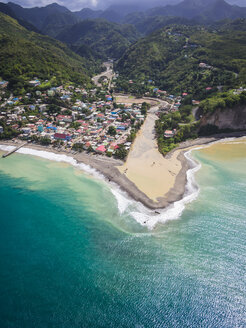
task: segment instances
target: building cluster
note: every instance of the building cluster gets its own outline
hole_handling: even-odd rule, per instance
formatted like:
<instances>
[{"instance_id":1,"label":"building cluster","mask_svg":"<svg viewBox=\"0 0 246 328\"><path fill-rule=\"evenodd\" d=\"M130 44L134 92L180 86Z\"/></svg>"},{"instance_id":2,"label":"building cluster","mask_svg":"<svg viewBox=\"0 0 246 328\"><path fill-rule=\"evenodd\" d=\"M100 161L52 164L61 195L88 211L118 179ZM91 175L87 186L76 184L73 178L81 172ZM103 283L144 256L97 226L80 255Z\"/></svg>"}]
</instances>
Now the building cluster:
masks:
<instances>
[{"instance_id":1,"label":"building cluster","mask_svg":"<svg viewBox=\"0 0 246 328\"><path fill-rule=\"evenodd\" d=\"M4 122L4 125L9 126L19 132L19 138L38 142L41 140L48 145L51 144L62 149L76 149L76 144L85 149L89 150L93 150L99 153L113 154L121 144L126 150L130 148L131 142L129 136L143 123L145 116L141 112L141 105L133 105L115 104L111 95L104 92L97 93L97 89L87 90L69 85L65 87L61 86L44 91L37 90L22 97L15 97L11 96L7 99L2 99L0 111L0 122ZM57 100L62 101L64 106L51 105L56 104ZM39 81L35 79L32 83L38 83ZM4 130L1 125L0 134ZM94 101L90 101L93 97Z\"/></svg>"}]
</instances>

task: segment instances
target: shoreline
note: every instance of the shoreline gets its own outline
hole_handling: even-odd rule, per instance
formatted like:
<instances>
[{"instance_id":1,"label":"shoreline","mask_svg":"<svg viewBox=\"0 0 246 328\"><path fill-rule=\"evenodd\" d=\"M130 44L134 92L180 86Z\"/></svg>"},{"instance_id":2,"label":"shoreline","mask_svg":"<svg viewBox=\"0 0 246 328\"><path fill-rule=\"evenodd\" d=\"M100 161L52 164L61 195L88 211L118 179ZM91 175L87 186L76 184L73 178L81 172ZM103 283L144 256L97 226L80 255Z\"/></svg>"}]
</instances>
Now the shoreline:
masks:
<instances>
[{"instance_id":1,"label":"shoreline","mask_svg":"<svg viewBox=\"0 0 246 328\"><path fill-rule=\"evenodd\" d=\"M58 150L39 145L29 144L22 148L32 149L40 151L44 151L60 155L64 155L76 160L78 164L84 164L89 166L103 175L108 182L117 184L122 191L126 192L128 196L136 201L141 203L150 210L164 209L176 202L181 200L185 195L188 180L187 179L187 173L195 167L191 163L192 161L187 158L186 153L193 150L193 147L200 146L202 147L227 138L238 138L246 136L246 131L239 132L225 133L187 141L183 143L178 147L165 156L171 158L174 152L181 150L177 158L181 164L181 169L175 179L175 183L163 197L159 197L156 203L151 199L134 184L126 175L121 173L117 167L124 165L123 161L110 158L104 156L81 153L74 154L70 152L59 152ZM16 143L9 141L0 141L0 145L13 146L17 146Z\"/></svg>"}]
</instances>

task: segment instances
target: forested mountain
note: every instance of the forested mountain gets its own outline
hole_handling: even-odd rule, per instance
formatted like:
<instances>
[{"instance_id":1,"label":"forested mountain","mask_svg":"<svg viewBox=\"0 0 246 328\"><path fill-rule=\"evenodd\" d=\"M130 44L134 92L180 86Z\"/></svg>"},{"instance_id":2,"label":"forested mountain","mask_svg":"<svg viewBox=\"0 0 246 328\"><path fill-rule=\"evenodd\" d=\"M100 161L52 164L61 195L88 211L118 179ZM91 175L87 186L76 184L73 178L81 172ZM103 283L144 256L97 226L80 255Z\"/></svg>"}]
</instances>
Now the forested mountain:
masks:
<instances>
[{"instance_id":1,"label":"forested mountain","mask_svg":"<svg viewBox=\"0 0 246 328\"><path fill-rule=\"evenodd\" d=\"M123 25L117 24L100 19L94 20L86 20L72 26L62 31L57 37L61 41L66 43L75 50L80 48L81 46L85 45L90 48L96 57L102 59L107 59L108 57L115 58L119 58L131 44L135 42L139 37L139 35L135 28L131 25Z\"/></svg>"},{"instance_id":2,"label":"forested mountain","mask_svg":"<svg viewBox=\"0 0 246 328\"><path fill-rule=\"evenodd\" d=\"M43 27L45 20L48 16L53 15L60 13L70 13L70 11L65 7L59 5L55 3L48 5L44 7L24 8L14 3L9 2L8 5L12 10L16 16L17 17L22 19L30 23L35 26L35 27L41 31Z\"/></svg>"},{"instance_id":3,"label":"forested mountain","mask_svg":"<svg viewBox=\"0 0 246 328\"><path fill-rule=\"evenodd\" d=\"M242 8L237 6L233 6L222 0L185 0L176 5L168 5L150 9L144 12L136 12L128 14L123 21L124 23L133 24L139 32L146 35L167 25L172 23L181 24L205 24L209 25L213 22L225 19L229 19L246 18L246 8Z\"/></svg>"},{"instance_id":4,"label":"forested mountain","mask_svg":"<svg viewBox=\"0 0 246 328\"><path fill-rule=\"evenodd\" d=\"M43 24L41 29L42 33L43 33L50 36L55 37L63 30L68 27L72 26L80 21L80 19L72 13L68 12L64 12L66 13L58 13L52 14L46 17Z\"/></svg>"},{"instance_id":5,"label":"forested mountain","mask_svg":"<svg viewBox=\"0 0 246 328\"><path fill-rule=\"evenodd\" d=\"M168 5L164 7L160 7L151 9L145 13L150 16L155 16L159 15L168 16L174 16L183 17L191 19L191 18L204 19L208 21L212 21L217 20L228 18L234 19L237 18L246 17L246 8L242 8L237 6L233 6L229 4L223 0L185 0L176 5Z\"/></svg>"},{"instance_id":6,"label":"forested mountain","mask_svg":"<svg viewBox=\"0 0 246 328\"><path fill-rule=\"evenodd\" d=\"M176 4L182 0L153 0L148 2L146 1L141 2L132 0L134 1L125 3L123 2L119 2L110 5L107 9L103 10L95 10L88 8L84 8L80 11L75 12L76 15L82 19L91 19L102 18L107 20L113 22L123 23L125 18L128 14L137 13L141 12L142 13L151 8L159 6L164 6L171 3Z\"/></svg>"},{"instance_id":7,"label":"forested mountain","mask_svg":"<svg viewBox=\"0 0 246 328\"><path fill-rule=\"evenodd\" d=\"M233 19L246 17L246 8L242 8L235 5L231 5L224 0L190 0L160 1L159 0L149 3L135 3L135 2L124 4L120 3L112 5L105 10L93 10L88 7L76 12L72 12L67 8L54 3L44 7L24 8L19 5L9 2L8 5L8 10L11 10L12 14L5 12L16 19L23 25L28 28L27 24L31 24L44 34L54 37L61 33L64 29L68 30L71 26L84 20L99 19L103 19L109 22L124 24L133 24L141 34L146 35L171 23L184 24L210 24L212 22L224 19ZM188 22L188 19L193 21Z\"/></svg>"},{"instance_id":8,"label":"forested mountain","mask_svg":"<svg viewBox=\"0 0 246 328\"><path fill-rule=\"evenodd\" d=\"M164 28L147 37L140 40L129 48L125 53L116 66L116 68L120 73L121 78L118 83L118 87L129 91L129 89L144 89L145 83L149 80L153 80L155 84L162 89L177 93L188 92L199 97L206 93L206 88L213 88L219 86L232 87L246 82L246 31L245 33L246 20L240 19L230 23L216 29L209 30L198 26L174 25ZM130 79L134 80L134 84L128 84Z\"/></svg>"},{"instance_id":9,"label":"forested mountain","mask_svg":"<svg viewBox=\"0 0 246 328\"><path fill-rule=\"evenodd\" d=\"M73 13L63 6L52 4L45 7L25 8L12 3L0 4L0 10L13 17L17 17L20 24L27 27L32 23L45 34L53 36L65 43L84 59L77 56L62 44L51 39L34 33L30 33L15 22L16 36L13 30L13 21L7 21L6 26L1 21L2 45L1 53L5 61L9 52L14 54L5 65L0 66L11 68L11 62L24 60L23 68L18 69L23 75L27 74L27 44L31 42L30 47L35 55L30 55L30 60L37 70L36 61L40 63L40 58L49 58L46 62L52 65L51 57L65 65L61 71L69 70L70 64L80 68L87 67L94 69L97 65L97 59L105 60L109 57L117 59L122 56L117 65L117 69L122 73L122 81L125 89L128 84L124 84L127 79L137 79L139 83L143 83L146 79L152 79L162 88L169 90L190 89L196 93L205 86L228 85L233 84L243 78L243 73L245 62L244 54L245 44L244 20L239 21L234 25L229 23L228 31L217 22L217 18L227 17L230 10L230 17L243 16L246 9L230 5L223 0L185 0L175 5L169 5L147 10L143 13L133 13L123 19L131 24L118 24L102 19L91 19L81 20L86 17L103 16L118 10L120 16L128 15L129 11L126 5L111 6L107 11L95 11L88 9ZM205 22L208 16L214 21L213 28L202 28L198 23L198 18ZM213 68L203 71L197 69L200 62L204 62ZM42 70L46 73L55 71L44 67L41 63ZM20 59L16 58L16 50L20 51ZM12 33L8 31L7 25L11 25ZM141 35L151 35L140 40ZM40 54L45 53L39 56L37 47L41 48ZM10 44L14 44L12 51ZM65 57L61 52L65 52ZM72 67L70 73L74 71Z\"/></svg>"},{"instance_id":10,"label":"forested mountain","mask_svg":"<svg viewBox=\"0 0 246 328\"><path fill-rule=\"evenodd\" d=\"M15 20L4 14L0 13L0 77L10 82L10 86L20 91L27 81L36 77L40 79L44 79L56 78L59 84L63 81L75 81L85 83L90 82L89 74L92 74L95 67L95 62L88 60L77 55L60 42L48 37L27 30L23 27Z\"/></svg>"},{"instance_id":11,"label":"forested mountain","mask_svg":"<svg viewBox=\"0 0 246 328\"><path fill-rule=\"evenodd\" d=\"M175 0L157 1L146 2L140 3L141 2L121 3L114 4L104 10L95 10L88 8L84 8L79 11L73 12L63 6L54 3L44 7L24 8L19 5L9 2L8 5L16 17L32 24L39 30L50 35L54 36L56 32L61 30L62 28L76 23L80 20L95 19L99 18L104 19L110 22L123 23L121 24L130 23L135 25L139 24L146 27L148 31L148 24L152 25L150 17L155 17L154 21L160 16L182 17L188 19L195 19L199 22L209 22L228 18L233 19L246 17L246 8L240 8L237 4L241 4L240 0ZM236 4L232 6L229 2ZM157 28L160 26L157 24Z\"/></svg>"},{"instance_id":12,"label":"forested mountain","mask_svg":"<svg viewBox=\"0 0 246 328\"><path fill-rule=\"evenodd\" d=\"M13 10L12 10L8 4L2 3L0 1L0 12L5 14L17 20L19 24L31 31L39 32L38 31L38 29L30 23L29 23L22 19L17 17Z\"/></svg>"},{"instance_id":13,"label":"forested mountain","mask_svg":"<svg viewBox=\"0 0 246 328\"><path fill-rule=\"evenodd\" d=\"M167 16L150 16L144 15L144 16L140 13L135 13L128 15L125 19L125 23L134 25L137 30L142 36L150 34L164 27L172 24L193 25L198 25L198 22L195 20L191 20L183 17Z\"/></svg>"},{"instance_id":14,"label":"forested mountain","mask_svg":"<svg viewBox=\"0 0 246 328\"><path fill-rule=\"evenodd\" d=\"M98 58L105 60L106 58L111 57L119 58L129 46L141 36L132 25L126 24L117 24L109 21L114 17L113 21L119 21L117 17L122 15L109 9L104 11L94 11L90 9L84 9L79 12L71 12L66 8L54 3L45 7L24 8L13 3L9 3L6 7L11 12L13 17L26 22L27 25L31 23L35 25L38 30L42 33L50 36L67 43L70 47L80 55ZM84 19L87 17L97 18L92 20Z\"/></svg>"},{"instance_id":15,"label":"forested mountain","mask_svg":"<svg viewBox=\"0 0 246 328\"><path fill-rule=\"evenodd\" d=\"M104 12L101 10L95 10L88 8L84 8L79 11L74 12L74 14L78 17L83 20L91 19L95 19L100 17L100 15Z\"/></svg>"}]
</instances>

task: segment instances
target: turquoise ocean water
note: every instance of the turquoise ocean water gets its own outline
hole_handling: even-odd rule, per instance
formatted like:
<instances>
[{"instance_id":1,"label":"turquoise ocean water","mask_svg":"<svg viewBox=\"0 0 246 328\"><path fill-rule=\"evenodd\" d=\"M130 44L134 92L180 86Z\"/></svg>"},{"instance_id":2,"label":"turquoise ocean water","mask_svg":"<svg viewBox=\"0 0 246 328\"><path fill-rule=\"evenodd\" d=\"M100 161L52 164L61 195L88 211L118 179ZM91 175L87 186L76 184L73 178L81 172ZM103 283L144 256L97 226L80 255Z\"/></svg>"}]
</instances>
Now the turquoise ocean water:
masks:
<instances>
[{"instance_id":1,"label":"turquoise ocean water","mask_svg":"<svg viewBox=\"0 0 246 328\"><path fill-rule=\"evenodd\" d=\"M129 211L119 212L117 200L103 181L92 178L72 166L22 154L15 154L5 159L0 159L0 327L60 327L219 327L246 327L246 144L241 144L215 146L194 152L194 157L202 163L202 169L196 173L196 179L201 189L197 199L187 205L180 218L156 225L151 231L134 220Z\"/></svg>"}]
</instances>

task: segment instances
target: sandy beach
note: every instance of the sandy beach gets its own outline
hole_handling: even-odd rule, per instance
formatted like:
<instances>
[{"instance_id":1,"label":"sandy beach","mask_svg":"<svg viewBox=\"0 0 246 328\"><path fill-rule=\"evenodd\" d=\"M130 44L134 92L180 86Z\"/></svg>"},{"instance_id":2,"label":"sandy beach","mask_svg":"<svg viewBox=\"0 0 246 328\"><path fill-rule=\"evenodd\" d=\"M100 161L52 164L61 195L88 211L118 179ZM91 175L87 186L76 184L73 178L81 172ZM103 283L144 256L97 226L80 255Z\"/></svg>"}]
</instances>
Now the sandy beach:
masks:
<instances>
[{"instance_id":1,"label":"sandy beach","mask_svg":"<svg viewBox=\"0 0 246 328\"><path fill-rule=\"evenodd\" d=\"M167 194L174 185L177 176L183 167L179 157L181 150L174 152L171 157L167 158L163 157L158 150L157 142L155 138L154 128L156 119L158 119L155 113L156 108L154 106L149 112L145 121L145 122L137 136L126 161L123 166L118 167L119 171L135 184L138 188L152 200L156 203L162 197Z\"/></svg>"},{"instance_id":2,"label":"sandy beach","mask_svg":"<svg viewBox=\"0 0 246 328\"><path fill-rule=\"evenodd\" d=\"M144 98L137 98L133 96L129 95L114 94L114 96L116 103L121 104L130 104L128 105L137 104L141 104L145 102L153 106L158 104L159 102L160 104L160 100L146 97Z\"/></svg>"},{"instance_id":3,"label":"sandy beach","mask_svg":"<svg viewBox=\"0 0 246 328\"><path fill-rule=\"evenodd\" d=\"M241 137L246 135L246 131L231 133L214 135L214 136L187 141L171 152L165 158L159 153L157 148L150 148L156 141L152 139L148 141L146 145L144 143L144 152L139 153L143 146L142 142L147 138L146 131L143 126L139 134L125 163L123 161L98 155L93 155L85 153L86 152L74 154L69 151L62 152L50 147L46 147L33 144L27 144L24 148L34 149L40 151L44 151L67 156L74 158L77 162L86 164L95 169L104 176L108 183L115 183L133 199L140 202L147 207L154 210L162 209L174 202L182 199L187 181L186 173L190 167L184 153L190 149L202 145L206 145L225 138L236 137ZM0 145L6 145L17 146L18 144L8 141L0 141ZM145 122L146 125L154 123L150 121L154 118L151 114Z\"/></svg>"}]
</instances>

